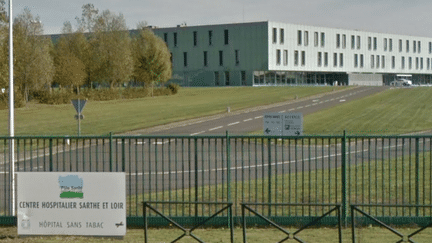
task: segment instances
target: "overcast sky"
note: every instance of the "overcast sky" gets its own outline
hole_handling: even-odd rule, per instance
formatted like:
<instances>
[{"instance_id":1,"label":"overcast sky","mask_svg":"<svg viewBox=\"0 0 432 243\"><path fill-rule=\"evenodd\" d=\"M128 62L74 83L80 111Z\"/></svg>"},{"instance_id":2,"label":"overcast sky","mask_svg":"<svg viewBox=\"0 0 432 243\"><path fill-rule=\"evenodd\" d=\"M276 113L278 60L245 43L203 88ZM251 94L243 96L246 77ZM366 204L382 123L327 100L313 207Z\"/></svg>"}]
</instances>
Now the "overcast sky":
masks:
<instances>
[{"instance_id":1,"label":"overcast sky","mask_svg":"<svg viewBox=\"0 0 432 243\"><path fill-rule=\"evenodd\" d=\"M307 0L301 1L295 0L275 0L271 1L257 0L157 0L150 1L146 0L74 0L70 1L62 0L13 0L14 17L22 12L25 7L29 8L34 16L39 16L44 28L45 35L59 33L65 21L70 20L75 27L76 23L75 17L81 16L83 4L92 3L99 10L109 10L116 13L122 13L125 17L129 29L133 29L139 21L145 21L150 25L161 27L172 27L185 21L188 26L198 25L266 21L270 21L349 29L419 36L432 37L432 0Z\"/></svg>"}]
</instances>

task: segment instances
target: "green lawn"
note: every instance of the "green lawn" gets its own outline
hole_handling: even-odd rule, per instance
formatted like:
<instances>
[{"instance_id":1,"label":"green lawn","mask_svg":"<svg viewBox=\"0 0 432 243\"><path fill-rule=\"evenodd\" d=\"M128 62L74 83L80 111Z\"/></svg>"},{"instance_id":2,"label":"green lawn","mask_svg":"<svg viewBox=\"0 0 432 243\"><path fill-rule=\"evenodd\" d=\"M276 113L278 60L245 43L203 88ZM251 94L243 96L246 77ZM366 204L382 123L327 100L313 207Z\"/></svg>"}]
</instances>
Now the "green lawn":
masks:
<instances>
[{"instance_id":1,"label":"green lawn","mask_svg":"<svg viewBox=\"0 0 432 243\"><path fill-rule=\"evenodd\" d=\"M426 87L421 88L403 89L393 89L368 97L315 113L309 115L304 118L304 130L306 134L340 134L345 130L350 134L401 134L432 129L432 104L431 100L432 94L432 88Z\"/></svg>"},{"instance_id":2,"label":"green lawn","mask_svg":"<svg viewBox=\"0 0 432 243\"><path fill-rule=\"evenodd\" d=\"M16 227L9 227L5 228L0 228L0 235L10 237L2 240L6 242L107 242L144 242L144 233L143 229L128 229L126 235L123 240L108 238L94 238L70 236L54 236L19 238L17 236ZM356 240L360 243L378 243L395 242L400 239L386 229L378 227L365 227L356 229ZM306 242L325 243L338 242L338 233L337 228L322 227L318 228L307 229L295 235ZM286 237L283 233L273 228L247 228L247 240L251 243L255 242L259 243L264 242L277 242ZM229 237L229 229L225 228L219 228L215 229L211 228L209 229L198 229L192 232L205 242L220 243L230 242ZM182 232L176 229L160 229L154 228L149 230L148 235L148 241L154 243L169 242L180 236ZM412 238L417 242L429 242L432 237L432 229L427 229ZM242 228L234 228L234 242L243 242ZM351 242L351 228L343 228L342 233L343 242ZM417 228L410 227L408 228L397 228L398 231L406 235L414 232ZM196 242L188 236L177 242L183 243ZM295 232L298 228L285 228L290 233ZM291 239L285 242L295 242Z\"/></svg>"},{"instance_id":3,"label":"green lawn","mask_svg":"<svg viewBox=\"0 0 432 243\"><path fill-rule=\"evenodd\" d=\"M82 135L102 135L110 132L119 133L192 118L225 112L228 105L232 111L244 108L291 100L296 97L300 98L347 87L224 87L222 88L181 88L177 95L169 96L161 96L152 98L130 99L107 101L89 101L83 111L85 117L81 125ZM77 121L73 118L76 112L71 104L59 105L45 105L30 103L24 108L15 109L15 135L77 135ZM0 136L8 135L8 110L0 110Z\"/></svg>"}]
</instances>

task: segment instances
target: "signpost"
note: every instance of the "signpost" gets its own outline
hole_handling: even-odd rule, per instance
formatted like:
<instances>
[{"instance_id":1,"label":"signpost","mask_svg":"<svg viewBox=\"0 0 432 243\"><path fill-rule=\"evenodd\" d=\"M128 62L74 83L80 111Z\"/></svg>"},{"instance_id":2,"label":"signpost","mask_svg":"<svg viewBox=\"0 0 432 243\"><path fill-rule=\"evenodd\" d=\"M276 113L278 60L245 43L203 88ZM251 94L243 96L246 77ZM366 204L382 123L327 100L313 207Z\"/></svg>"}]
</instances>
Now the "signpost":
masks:
<instances>
[{"instance_id":1,"label":"signpost","mask_svg":"<svg viewBox=\"0 0 432 243\"><path fill-rule=\"evenodd\" d=\"M75 119L79 120L78 121L78 136L80 136L80 121L85 118L84 117L81 113L84 108L84 107L86 104L87 100L79 99L74 99L76 100L71 100L74 107L77 112L77 115L75 115Z\"/></svg>"},{"instance_id":2,"label":"signpost","mask_svg":"<svg viewBox=\"0 0 432 243\"><path fill-rule=\"evenodd\" d=\"M301 136L303 131L303 118L302 113L269 113L264 115L264 123L263 121L264 129L264 135L277 136Z\"/></svg>"},{"instance_id":3,"label":"signpost","mask_svg":"<svg viewBox=\"0 0 432 243\"><path fill-rule=\"evenodd\" d=\"M111 172L104 173L84 172L17 172L17 200L18 216L17 221L18 235L75 235L123 237L126 233L126 194L125 173Z\"/></svg>"}]
</instances>

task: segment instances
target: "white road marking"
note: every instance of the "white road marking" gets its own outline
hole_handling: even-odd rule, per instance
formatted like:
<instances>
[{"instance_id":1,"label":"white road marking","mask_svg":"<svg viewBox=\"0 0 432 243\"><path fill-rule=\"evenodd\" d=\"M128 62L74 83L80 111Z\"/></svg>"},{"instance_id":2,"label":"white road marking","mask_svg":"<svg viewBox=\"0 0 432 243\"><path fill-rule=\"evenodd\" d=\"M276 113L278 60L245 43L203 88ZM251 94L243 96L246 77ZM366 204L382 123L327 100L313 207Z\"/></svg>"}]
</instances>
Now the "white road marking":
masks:
<instances>
[{"instance_id":1,"label":"white road marking","mask_svg":"<svg viewBox=\"0 0 432 243\"><path fill-rule=\"evenodd\" d=\"M296 109L293 108L291 109L287 110L289 111L292 111Z\"/></svg>"},{"instance_id":2,"label":"white road marking","mask_svg":"<svg viewBox=\"0 0 432 243\"><path fill-rule=\"evenodd\" d=\"M345 102L347 100L344 99L342 99L338 102Z\"/></svg>"},{"instance_id":3,"label":"white road marking","mask_svg":"<svg viewBox=\"0 0 432 243\"><path fill-rule=\"evenodd\" d=\"M258 116L253 119L258 119L264 117L262 116Z\"/></svg>"},{"instance_id":4,"label":"white road marking","mask_svg":"<svg viewBox=\"0 0 432 243\"><path fill-rule=\"evenodd\" d=\"M139 141L134 144L142 145L140 144L145 144L146 142Z\"/></svg>"},{"instance_id":5,"label":"white road marking","mask_svg":"<svg viewBox=\"0 0 432 243\"><path fill-rule=\"evenodd\" d=\"M222 128L224 126L217 126L219 127L215 127L208 130L209 131L211 131Z\"/></svg>"},{"instance_id":6,"label":"white road marking","mask_svg":"<svg viewBox=\"0 0 432 243\"><path fill-rule=\"evenodd\" d=\"M245 122L253 120L252 118L250 118L248 119L242 121Z\"/></svg>"},{"instance_id":7,"label":"white road marking","mask_svg":"<svg viewBox=\"0 0 432 243\"><path fill-rule=\"evenodd\" d=\"M197 135L205 132L206 131L202 131L195 133L189 135L192 136Z\"/></svg>"},{"instance_id":8,"label":"white road marking","mask_svg":"<svg viewBox=\"0 0 432 243\"><path fill-rule=\"evenodd\" d=\"M235 125L240 123L238 120L237 122L231 123L226 126L230 126Z\"/></svg>"},{"instance_id":9,"label":"white road marking","mask_svg":"<svg viewBox=\"0 0 432 243\"><path fill-rule=\"evenodd\" d=\"M318 102L320 100L317 99L315 100L312 101L314 102Z\"/></svg>"},{"instance_id":10,"label":"white road marking","mask_svg":"<svg viewBox=\"0 0 432 243\"><path fill-rule=\"evenodd\" d=\"M278 113L281 113L286 112L286 110L283 110Z\"/></svg>"},{"instance_id":11,"label":"white road marking","mask_svg":"<svg viewBox=\"0 0 432 243\"><path fill-rule=\"evenodd\" d=\"M298 106L300 107L297 107L297 109L301 109L305 107L302 106Z\"/></svg>"},{"instance_id":12,"label":"white road marking","mask_svg":"<svg viewBox=\"0 0 432 243\"><path fill-rule=\"evenodd\" d=\"M304 107L310 107L312 105L307 105Z\"/></svg>"},{"instance_id":13,"label":"white road marking","mask_svg":"<svg viewBox=\"0 0 432 243\"><path fill-rule=\"evenodd\" d=\"M331 99L329 100L332 101L335 99L333 98Z\"/></svg>"}]
</instances>

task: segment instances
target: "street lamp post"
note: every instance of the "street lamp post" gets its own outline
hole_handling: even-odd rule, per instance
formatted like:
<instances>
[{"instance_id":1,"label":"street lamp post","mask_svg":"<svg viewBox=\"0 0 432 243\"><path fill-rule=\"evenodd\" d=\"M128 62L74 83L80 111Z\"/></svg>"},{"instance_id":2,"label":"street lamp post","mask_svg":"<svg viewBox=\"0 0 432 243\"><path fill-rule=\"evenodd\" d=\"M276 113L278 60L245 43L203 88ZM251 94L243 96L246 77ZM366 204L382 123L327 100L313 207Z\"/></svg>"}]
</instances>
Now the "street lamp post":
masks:
<instances>
[{"instance_id":1,"label":"street lamp post","mask_svg":"<svg viewBox=\"0 0 432 243\"><path fill-rule=\"evenodd\" d=\"M13 67L13 31L12 4L12 0L9 0L9 134L10 138L9 143L9 156L10 160L9 162L10 168L11 190L11 203L10 207L11 211L11 216L15 216L15 173L14 138L14 96Z\"/></svg>"}]
</instances>

